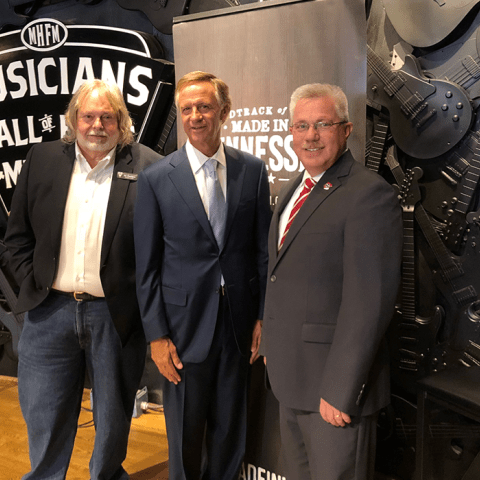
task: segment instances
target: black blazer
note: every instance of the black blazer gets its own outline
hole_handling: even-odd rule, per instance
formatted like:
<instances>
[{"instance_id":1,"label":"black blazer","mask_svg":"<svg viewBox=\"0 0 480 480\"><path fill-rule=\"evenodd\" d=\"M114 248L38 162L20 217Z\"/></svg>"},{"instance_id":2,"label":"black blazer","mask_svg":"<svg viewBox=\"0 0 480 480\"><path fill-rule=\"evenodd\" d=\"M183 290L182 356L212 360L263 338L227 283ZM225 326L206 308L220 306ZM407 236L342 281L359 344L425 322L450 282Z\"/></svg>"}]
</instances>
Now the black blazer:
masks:
<instances>
[{"instance_id":1,"label":"black blazer","mask_svg":"<svg viewBox=\"0 0 480 480\"><path fill-rule=\"evenodd\" d=\"M248 354L255 320L262 319L268 257L267 240L270 217L268 182L264 163L251 155L229 147L225 147L227 167L227 215L223 248L219 250L202 202L186 152L184 147L145 170L139 177L138 198L135 215L135 243L137 259L137 287L145 333L149 342L167 334L176 345L181 361L197 363L204 360L210 348L216 323L219 300L220 272L224 277L231 318L238 347L243 354Z\"/></svg>"},{"instance_id":2,"label":"black blazer","mask_svg":"<svg viewBox=\"0 0 480 480\"><path fill-rule=\"evenodd\" d=\"M36 144L30 149L20 175L13 197L5 241L11 255L11 265L20 289L16 311L21 312L33 309L45 299L52 285L58 265L65 205L75 158L75 147L59 141ZM133 235L133 214L136 195L136 175L143 169L162 157L143 145L135 143L117 151L105 223L101 254L100 276L107 303L114 323L124 344L133 331L141 327L141 323L135 290L135 265Z\"/></svg>"},{"instance_id":3,"label":"black blazer","mask_svg":"<svg viewBox=\"0 0 480 480\"><path fill-rule=\"evenodd\" d=\"M399 284L402 244L402 230L401 209L392 187L379 176L354 160L348 150L325 173L302 206L285 239L282 249L277 253L279 217L301 180L303 173L282 191L272 221L269 237L269 265L263 334L268 373L273 392L282 404L291 408L318 412L321 397L340 410L352 415L373 413L389 403L389 369L384 334L391 319Z\"/></svg>"}]
</instances>

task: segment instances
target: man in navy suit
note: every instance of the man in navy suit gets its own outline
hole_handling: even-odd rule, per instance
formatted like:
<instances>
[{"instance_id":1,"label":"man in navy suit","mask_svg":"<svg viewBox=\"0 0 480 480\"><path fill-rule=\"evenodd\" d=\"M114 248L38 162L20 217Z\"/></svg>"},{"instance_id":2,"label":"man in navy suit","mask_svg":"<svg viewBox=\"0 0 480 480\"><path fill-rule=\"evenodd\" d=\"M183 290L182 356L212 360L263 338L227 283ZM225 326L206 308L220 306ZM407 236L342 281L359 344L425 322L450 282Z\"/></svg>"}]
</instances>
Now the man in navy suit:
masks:
<instances>
[{"instance_id":1,"label":"man in navy suit","mask_svg":"<svg viewBox=\"0 0 480 480\"><path fill-rule=\"evenodd\" d=\"M151 343L152 357L165 379L164 401L169 447L170 480L194 479L229 480L237 479L245 448L248 365L258 357L267 267L267 240L270 216L268 183L264 163L251 155L223 145L221 141L221 128L231 108L228 86L214 75L202 72L191 72L178 81L175 99L188 139L186 145L140 175L134 225L137 265L137 289L145 333Z\"/></svg>"}]
</instances>

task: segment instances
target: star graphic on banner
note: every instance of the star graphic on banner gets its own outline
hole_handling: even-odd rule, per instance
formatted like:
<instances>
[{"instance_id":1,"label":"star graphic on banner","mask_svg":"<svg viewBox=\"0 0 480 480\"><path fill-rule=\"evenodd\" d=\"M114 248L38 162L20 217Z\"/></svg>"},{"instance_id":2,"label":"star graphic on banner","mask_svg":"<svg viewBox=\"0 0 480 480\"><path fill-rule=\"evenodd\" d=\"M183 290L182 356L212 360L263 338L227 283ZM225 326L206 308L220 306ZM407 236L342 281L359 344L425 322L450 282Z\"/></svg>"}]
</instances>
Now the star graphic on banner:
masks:
<instances>
[{"instance_id":1,"label":"star graphic on banner","mask_svg":"<svg viewBox=\"0 0 480 480\"><path fill-rule=\"evenodd\" d=\"M4 180L5 179L5 175L3 171L1 172L0 173L0 180Z\"/></svg>"},{"instance_id":2,"label":"star graphic on banner","mask_svg":"<svg viewBox=\"0 0 480 480\"><path fill-rule=\"evenodd\" d=\"M278 177L273 176L273 175L271 172L268 176L268 182L273 184L275 179Z\"/></svg>"}]
</instances>

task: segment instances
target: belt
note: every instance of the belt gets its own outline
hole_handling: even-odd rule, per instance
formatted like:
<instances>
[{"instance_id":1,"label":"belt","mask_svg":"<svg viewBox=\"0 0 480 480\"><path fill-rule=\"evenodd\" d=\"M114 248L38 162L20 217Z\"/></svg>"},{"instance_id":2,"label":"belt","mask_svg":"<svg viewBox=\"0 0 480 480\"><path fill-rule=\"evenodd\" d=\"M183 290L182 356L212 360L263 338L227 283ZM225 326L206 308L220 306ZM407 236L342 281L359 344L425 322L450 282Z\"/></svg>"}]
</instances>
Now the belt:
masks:
<instances>
[{"instance_id":1,"label":"belt","mask_svg":"<svg viewBox=\"0 0 480 480\"><path fill-rule=\"evenodd\" d=\"M57 294L65 296L72 298L78 302L83 301L87 301L104 300L105 298L106 297L102 297L94 296L93 295L83 292L66 292L54 289L51 289L51 291Z\"/></svg>"}]
</instances>

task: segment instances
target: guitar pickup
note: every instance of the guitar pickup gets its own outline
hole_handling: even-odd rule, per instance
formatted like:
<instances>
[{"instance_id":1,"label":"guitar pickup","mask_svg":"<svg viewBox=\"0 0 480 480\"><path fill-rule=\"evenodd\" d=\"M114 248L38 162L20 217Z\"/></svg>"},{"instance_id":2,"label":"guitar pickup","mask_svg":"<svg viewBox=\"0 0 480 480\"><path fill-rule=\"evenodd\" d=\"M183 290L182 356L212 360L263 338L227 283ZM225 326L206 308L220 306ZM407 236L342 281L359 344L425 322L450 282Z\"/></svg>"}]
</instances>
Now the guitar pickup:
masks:
<instances>
[{"instance_id":1,"label":"guitar pickup","mask_svg":"<svg viewBox=\"0 0 480 480\"><path fill-rule=\"evenodd\" d=\"M399 329L401 329L409 331L416 331L419 327L417 324L413 323L400 323L398 326Z\"/></svg>"},{"instance_id":2,"label":"guitar pickup","mask_svg":"<svg viewBox=\"0 0 480 480\"><path fill-rule=\"evenodd\" d=\"M401 360L400 361L399 369L408 371L412 372L418 372L418 366L416 362Z\"/></svg>"},{"instance_id":3,"label":"guitar pickup","mask_svg":"<svg viewBox=\"0 0 480 480\"><path fill-rule=\"evenodd\" d=\"M456 301L459 305L465 305L470 302L477 298L477 294L475 289L473 286L469 285L469 286L454 292L453 291L453 295Z\"/></svg>"},{"instance_id":4,"label":"guitar pickup","mask_svg":"<svg viewBox=\"0 0 480 480\"><path fill-rule=\"evenodd\" d=\"M402 348L400 348L399 351L402 354L415 360L417 359L418 355L416 352Z\"/></svg>"},{"instance_id":5,"label":"guitar pickup","mask_svg":"<svg viewBox=\"0 0 480 480\"><path fill-rule=\"evenodd\" d=\"M431 109L426 115L422 117L422 119L416 122L416 127L419 128L421 127L429 120L434 116L436 115L436 111L435 109ZM422 107L422 110L427 107L428 104L424 104ZM419 113L418 111L417 114Z\"/></svg>"}]
</instances>

